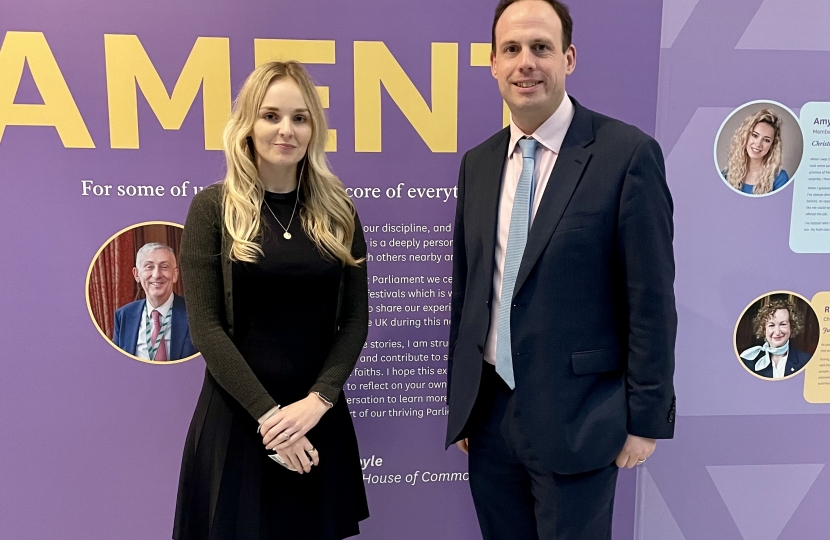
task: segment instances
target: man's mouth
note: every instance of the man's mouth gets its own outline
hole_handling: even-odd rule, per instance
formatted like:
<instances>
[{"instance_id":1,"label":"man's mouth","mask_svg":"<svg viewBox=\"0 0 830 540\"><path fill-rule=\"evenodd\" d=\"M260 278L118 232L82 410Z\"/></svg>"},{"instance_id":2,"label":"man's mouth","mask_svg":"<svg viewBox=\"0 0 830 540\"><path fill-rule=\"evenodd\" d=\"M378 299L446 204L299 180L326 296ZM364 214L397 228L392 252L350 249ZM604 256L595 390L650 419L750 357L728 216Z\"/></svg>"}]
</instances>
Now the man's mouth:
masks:
<instances>
[{"instance_id":1,"label":"man's mouth","mask_svg":"<svg viewBox=\"0 0 830 540\"><path fill-rule=\"evenodd\" d=\"M530 88L540 84L540 81L524 81L520 82L517 82L513 84L521 88Z\"/></svg>"}]
</instances>

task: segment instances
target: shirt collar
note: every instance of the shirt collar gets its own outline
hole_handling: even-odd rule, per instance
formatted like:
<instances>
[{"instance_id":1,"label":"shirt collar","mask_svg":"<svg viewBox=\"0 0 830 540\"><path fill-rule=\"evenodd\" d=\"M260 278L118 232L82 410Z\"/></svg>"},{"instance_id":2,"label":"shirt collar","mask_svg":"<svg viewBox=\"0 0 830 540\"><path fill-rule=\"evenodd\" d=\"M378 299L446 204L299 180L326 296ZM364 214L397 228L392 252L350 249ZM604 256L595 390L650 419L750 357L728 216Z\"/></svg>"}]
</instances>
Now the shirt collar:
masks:
<instances>
[{"instance_id":1,"label":"shirt collar","mask_svg":"<svg viewBox=\"0 0 830 540\"><path fill-rule=\"evenodd\" d=\"M543 146L554 153L558 154L575 113L575 108L567 93L565 93L561 104L551 116L530 136L539 142ZM508 148L508 157L510 157L516 149L519 140L527 135L518 128L511 117L510 126L510 138Z\"/></svg>"},{"instance_id":2,"label":"shirt collar","mask_svg":"<svg viewBox=\"0 0 830 540\"><path fill-rule=\"evenodd\" d=\"M175 293L171 293L169 298L162 305L155 309L159 312L159 314L162 319L166 316L168 312L172 307L175 297ZM145 308L148 318L154 309L149 303L145 299Z\"/></svg>"}]
</instances>

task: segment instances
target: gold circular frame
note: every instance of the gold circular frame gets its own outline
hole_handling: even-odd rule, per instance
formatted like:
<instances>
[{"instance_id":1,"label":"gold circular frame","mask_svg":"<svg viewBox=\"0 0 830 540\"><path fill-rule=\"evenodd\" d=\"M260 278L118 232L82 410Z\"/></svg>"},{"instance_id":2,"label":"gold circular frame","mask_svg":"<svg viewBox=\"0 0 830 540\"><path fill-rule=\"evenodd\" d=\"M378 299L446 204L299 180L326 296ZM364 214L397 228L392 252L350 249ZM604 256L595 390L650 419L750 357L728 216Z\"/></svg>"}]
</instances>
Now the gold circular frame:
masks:
<instances>
[{"instance_id":1,"label":"gold circular frame","mask_svg":"<svg viewBox=\"0 0 830 540\"><path fill-rule=\"evenodd\" d=\"M777 290L760 295L754 299L742 310L741 314L738 318L733 331L733 348L735 356L742 368L752 375L760 380L778 382L788 380L804 373L806 366L793 374L787 375L780 379L776 379L759 375L747 367L740 355L737 346L737 333L739 325L744 318L749 308L761 299L778 294L786 294L800 299L806 303L818 322L818 316L815 311L810 300L799 294L791 291ZM817 351L814 351L807 363L811 362Z\"/></svg>"},{"instance_id":2,"label":"gold circular frame","mask_svg":"<svg viewBox=\"0 0 830 540\"><path fill-rule=\"evenodd\" d=\"M89 289L91 278L91 274L94 266L102 252L114 239L123 234L136 228L148 225L164 225L177 227L183 229L183 225L174 222L164 221L146 221L129 226L122 229L108 238L95 253L89 266L85 283L85 298L89 315L95 327L106 342L120 353L132 359L146 364L155 365L173 365L185 362L197 357L202 353L198 352L185 358L161 362L140 358L123 350L114 343L105 333L101 328L93 313L91 305Z\"/></svg>"}]
</instances>

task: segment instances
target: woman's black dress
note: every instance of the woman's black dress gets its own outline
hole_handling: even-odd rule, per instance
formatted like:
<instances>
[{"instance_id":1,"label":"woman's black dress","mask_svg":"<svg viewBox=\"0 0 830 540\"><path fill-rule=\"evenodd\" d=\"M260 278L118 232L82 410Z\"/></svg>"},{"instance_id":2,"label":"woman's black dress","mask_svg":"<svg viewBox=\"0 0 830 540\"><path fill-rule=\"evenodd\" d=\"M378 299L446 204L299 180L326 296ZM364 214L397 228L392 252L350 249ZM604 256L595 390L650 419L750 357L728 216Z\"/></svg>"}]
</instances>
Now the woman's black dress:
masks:
<instances>
[{"instance_id":1,"label":"woman's black dress","mask_svg":"<svg viewBox=\"0 0 830 540\"><path fill-rule=\"evenodd\" d=\"M177 540L335 540L359 534L358 522L369 517L354 428L342 392L335 405L306 436L319 452L320 464L304 475L287 470L270 459L251 415L207 374L187 437L182 466L173 537ZM304 233L297 214L290 226L291 240L283 239L283 231L267 208L263 208L263 257L256 263L233 263L235 345L276 403L287 405L305 397L317 378L333 342L342 264L324 258ZM297 191L287 194L266 193L265 201L283 224L288 226Z\"/></svg>"}]
</instances>

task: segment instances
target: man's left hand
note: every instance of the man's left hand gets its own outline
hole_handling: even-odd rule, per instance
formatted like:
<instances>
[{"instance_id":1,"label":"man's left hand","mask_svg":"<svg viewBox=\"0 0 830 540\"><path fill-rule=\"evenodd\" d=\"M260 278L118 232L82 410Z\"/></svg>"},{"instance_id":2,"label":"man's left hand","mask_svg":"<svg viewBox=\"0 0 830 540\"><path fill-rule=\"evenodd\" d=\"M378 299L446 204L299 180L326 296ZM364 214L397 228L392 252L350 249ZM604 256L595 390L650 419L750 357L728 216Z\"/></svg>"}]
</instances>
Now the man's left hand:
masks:
<instances>
[{"instance_id":1,"label":"man's left hand","mask_svg":"<svg viewBox=\"0 0 830 540\"><path fill-rule=\"evenodd\" d=\"M654 451L656 447L656 440L637 436L629 434L621 451L615 461L616 465L620 468L632 468L637 465L641 465Z\"/></svg>"}]
</instances>

